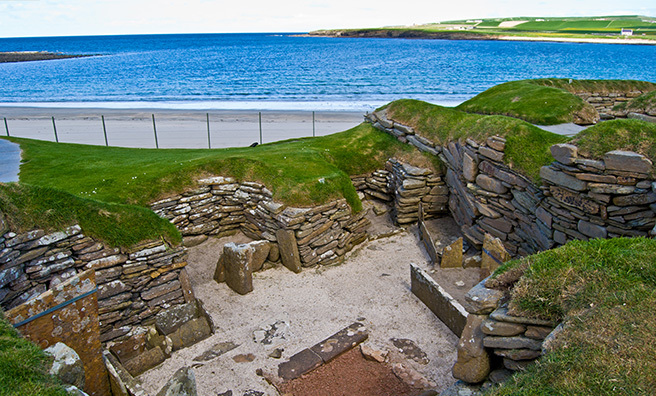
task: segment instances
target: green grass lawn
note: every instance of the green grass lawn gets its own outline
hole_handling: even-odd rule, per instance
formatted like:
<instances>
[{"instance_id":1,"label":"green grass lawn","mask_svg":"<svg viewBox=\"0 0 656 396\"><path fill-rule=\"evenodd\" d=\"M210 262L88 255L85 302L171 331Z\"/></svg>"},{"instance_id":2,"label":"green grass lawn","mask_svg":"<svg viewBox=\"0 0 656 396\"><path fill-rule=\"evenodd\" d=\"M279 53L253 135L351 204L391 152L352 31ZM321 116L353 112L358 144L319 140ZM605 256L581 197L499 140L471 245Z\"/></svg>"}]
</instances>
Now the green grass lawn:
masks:
<instances>
[{"instance_id":1,"label":"green grass lawn","mask_svg":"<svg viewBox=\"0 0 656 396\"><path fill-rule=\"evenodd\" d=\"M656 240L641 238L615 238L588 242L574 241L562 247L510 262L500 268L494 276L501 279L507 274L516 279L519 272L523 274L511 292L510 308L513 313L558 321L565 321L566 327L556 340L554 351L540 358L538 363L522 373L517 374L500 389L490 392L491 395L652 395L656 386L656 312L653 308L656 303Z\"/></svg>"},{"instance_id":2,"label":"green grass lawn","mask_svg":"<svg viewBox=\"0 0 656 396\"><path fill-rule=\"evenodd\" d=\"M50 359L38 346L20 337L17 331L6 320L0 309L0 396L24 396L28 395L51 396L64 396L68 394L59 383L57 379L48 374Z\"/></svg>"},{"instance_id":3,"label":"green grass lawn","mask_svg":"<svg viewBox=\"0 0 656 396\"><path fill-rule=\"evenodd\" d=\"M179 242L180 235L171 224L159 218L146 208L152 201L187 190L194 186L197 179L212 175L231 176L243 181L259 181L271 190L275 200L294 206L311 206L344 197L355 211L361 210L361 203L348 176L366 173L383 168L387 158L396 157L421 166L432 166L432 161L412 147L401 143L389 135L376 130L370 124L363 124L348 131L324 137L297 139L249 148L187 150L183 149L135 149L58 143L16 138L9 139L22 145L23 161L20 170L20 185L12 184L0 185L0 210L6 213L14 231L34 228L57 229L79 222L85 233L100 238L113 245L128 246L145 239L163 238L173 243Z\"/></svg>"}]
</instances>

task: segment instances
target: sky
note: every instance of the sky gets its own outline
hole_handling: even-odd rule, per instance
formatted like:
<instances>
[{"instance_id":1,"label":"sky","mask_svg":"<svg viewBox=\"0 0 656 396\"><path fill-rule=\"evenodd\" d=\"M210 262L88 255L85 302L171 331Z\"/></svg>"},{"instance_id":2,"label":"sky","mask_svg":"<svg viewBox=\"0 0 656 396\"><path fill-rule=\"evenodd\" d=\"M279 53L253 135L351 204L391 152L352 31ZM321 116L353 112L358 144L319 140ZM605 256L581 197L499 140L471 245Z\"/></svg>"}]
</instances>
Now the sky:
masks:
<instances>
[{"instance_id":1,"label":"sky","mask_svg":"<svg viewBox=\"0 0 656 396\"><path fill-rule=\"evenodd\" d=\"M0 0L0 37L70 36L81 35L184 33L279 32L306 32L319 29L373 27L420 24L459 19L523 16L541 16L656 15L656 0L560 0L538 1L514 0L280 0L36 0Z\"/></svg>"}]
</instances>

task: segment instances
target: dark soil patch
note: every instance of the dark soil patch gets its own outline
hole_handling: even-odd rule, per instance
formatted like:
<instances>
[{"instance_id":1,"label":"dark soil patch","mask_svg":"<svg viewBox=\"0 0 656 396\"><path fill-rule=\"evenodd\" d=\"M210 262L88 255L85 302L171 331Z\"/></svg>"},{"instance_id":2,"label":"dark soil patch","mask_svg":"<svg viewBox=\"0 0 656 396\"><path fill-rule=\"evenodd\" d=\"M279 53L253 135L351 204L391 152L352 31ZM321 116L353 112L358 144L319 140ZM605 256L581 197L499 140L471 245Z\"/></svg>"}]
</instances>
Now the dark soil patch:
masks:
<instances>
[{"instance_id":1,"label":"dark soil patch","mask_svg":"<svg viewBox=\"0 0 656 396\"><path fill-rule=\"evenodd\" d=\"M303 376L287 383L282 386L281 393L286 395L295 396L411 396L421 393L403 382L393 373L391 369L383 364L366 360L362 355L359 348L354 348L326 364Z\"/></svg>"}]
</instances>

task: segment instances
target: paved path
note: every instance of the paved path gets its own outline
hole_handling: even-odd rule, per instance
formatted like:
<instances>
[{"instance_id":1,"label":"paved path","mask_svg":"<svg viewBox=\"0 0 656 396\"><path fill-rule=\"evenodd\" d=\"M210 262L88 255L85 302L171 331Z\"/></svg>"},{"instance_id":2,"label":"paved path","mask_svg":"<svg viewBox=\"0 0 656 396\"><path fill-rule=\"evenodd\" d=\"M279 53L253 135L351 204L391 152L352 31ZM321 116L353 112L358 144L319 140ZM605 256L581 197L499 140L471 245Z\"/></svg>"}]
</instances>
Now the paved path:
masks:
<instances>
[{"instance_id":1,"label":"paved path","mask_svg":"<svg viewBox=\"0 0 656 396\"><path fill-rule=\"evenodd\" d=\"M0 138L0 182L4 183L11 182L17 182L21 157L20 156L20 146L16 144Z\"/></svg>"}]
</instances>

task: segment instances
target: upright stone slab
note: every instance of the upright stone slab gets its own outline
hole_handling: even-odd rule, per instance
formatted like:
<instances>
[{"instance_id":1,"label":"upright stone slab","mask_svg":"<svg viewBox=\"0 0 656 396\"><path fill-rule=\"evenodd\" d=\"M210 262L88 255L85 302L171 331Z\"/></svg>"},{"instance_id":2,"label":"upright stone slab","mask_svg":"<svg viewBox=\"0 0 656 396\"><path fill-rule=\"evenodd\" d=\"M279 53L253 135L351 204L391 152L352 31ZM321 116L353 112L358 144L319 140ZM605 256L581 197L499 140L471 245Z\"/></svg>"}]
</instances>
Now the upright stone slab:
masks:
<instances>
[{"instance_id":1,"label":"upright stone slab","mask_svg":"<svg viewBox=\"0 0 656 396\"><path fill-rule=\"evenodd\" d=\"M284 266L296 273L301 272L301 262L295 235L293 230L280 229L276 231L276 237L279 245L280 255Z\"/></svg>"},{"instance_id":2,"label":"upright stone slab","mask_svg":"<svg viewBox=\"0 0 656 396\"><path fill-rule=\"evenodd\" d=\"M441 264L441 268L462 268L463 260L463 256L462 252L463 248L463 238L461 237L450 245L444 248L442 256Z\"/></svg>"},{"instance_id":3,"label":"upright stone slab","mask_svg":"<svg viewBox=\"0 0 656 396\"><path fill-rule=\"evenodd\" d=\"M503 263L511 258L510 256L499 239L495 238L486 233L483 245L481 269L489 271L491 273Z\"/></svg>"},{"instance_id":4,"label":"upright stone slab","mask_svg":"<svg viewBox=\"0 0 656 396\"><path fill-rule=\"evenodd\" d=\"M225 279L228 286L238 293L243 295L253 291L252 278L252 273L251 262L254 249L248 245L238 245L231 242L224 245L223 258L223 263L225 267Z\"/></svg>"},{"instance_id":5,"label":"upright stone slab","mask_svg":"<svg viewBox=\"0 0 656 396\"><path fill-rule=\"evenodd\" d=\"M483 344L484 335L481 329L481 325L486 316L470 314L467 318L467 323L460 338L457 348L457 360L452 370L452 374L456 378L469 383L477 383L481 382L486 378L490 371L490 357Z\"/></svg>"},{"instance_id":6,"label":"upright stone slab","mask_svg":"<svg viewBox=\"0 0 656 396\"><path fill-rule=\"evenodd\" d=\"M110 394L107 371L103 362L98 316L98 305L94 270L87 270L57 285L37 297L6 312L6 317L9 322L16 326L23 336L44 349L61 341L72 348L80 357L84 365L85 375L85 392L93 396L104 396ZM38 315L54 308L53 312L37 317Z\"/></svg>"}]
</instances>

